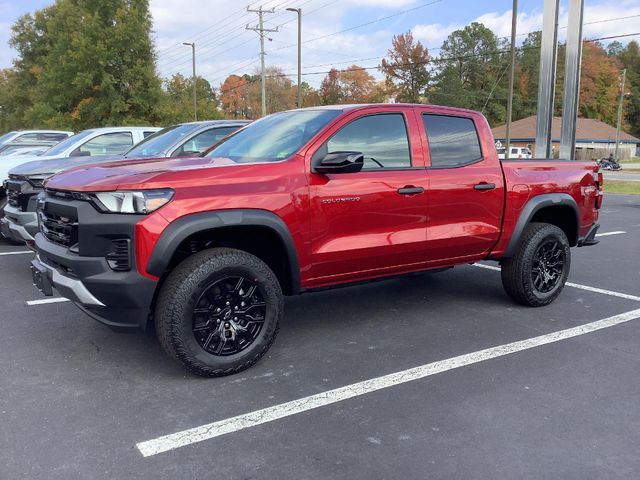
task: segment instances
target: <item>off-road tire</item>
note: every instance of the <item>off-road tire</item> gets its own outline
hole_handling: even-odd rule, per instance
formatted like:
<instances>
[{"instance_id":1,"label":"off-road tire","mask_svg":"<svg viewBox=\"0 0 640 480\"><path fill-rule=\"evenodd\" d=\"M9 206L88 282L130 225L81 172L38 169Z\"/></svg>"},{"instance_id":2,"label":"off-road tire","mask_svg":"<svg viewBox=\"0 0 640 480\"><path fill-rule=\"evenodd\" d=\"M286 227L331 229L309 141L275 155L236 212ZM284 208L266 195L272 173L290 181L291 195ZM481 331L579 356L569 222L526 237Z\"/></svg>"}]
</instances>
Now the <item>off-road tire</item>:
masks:
<instances>
[{"instance_id":1,"label":"off-road tire","mask_svg":"<svg viewBox=\"0 0 640 480\"><path fill-rule=\"evenodd\" d=\"M265 263L255 256L243 251L229 248L212 248L197 253L184 260L169 275L161 288L155 307L155 320L156 334L163 349L189 371L200 376L215 377L233 374L251 367L264 355L274 342L278 332L280 319L283 313L283 295L277 277ZM228 275L249 276L256 284L266 304L263 326L257 337L246 349L229 356L217 356L206 351L198 344L193 329L193 310L199 298L211 283Z\"/></svg>"},{"instance_id":2,"label":"off-road tire","mask_svg":"<svg viewBox=\"0 0 640 480\"><path fill-rule=\"evenodd\" d=\"M526 228L520 240L515 255L511 258L501 261L501 274L503 287L507 294L518 303L529 306L538 307L547 305L554 301L561 292L569 275L571 259L570 245L565 234L561 229L554 225L543 223L531 223ZM557 241L560 249L564 251L564 268L556 285L549 292L541 292L535 287L532 275L532 268L534 261L534 257L539 248L550 240Z\"/></svg>"}]
</instances>

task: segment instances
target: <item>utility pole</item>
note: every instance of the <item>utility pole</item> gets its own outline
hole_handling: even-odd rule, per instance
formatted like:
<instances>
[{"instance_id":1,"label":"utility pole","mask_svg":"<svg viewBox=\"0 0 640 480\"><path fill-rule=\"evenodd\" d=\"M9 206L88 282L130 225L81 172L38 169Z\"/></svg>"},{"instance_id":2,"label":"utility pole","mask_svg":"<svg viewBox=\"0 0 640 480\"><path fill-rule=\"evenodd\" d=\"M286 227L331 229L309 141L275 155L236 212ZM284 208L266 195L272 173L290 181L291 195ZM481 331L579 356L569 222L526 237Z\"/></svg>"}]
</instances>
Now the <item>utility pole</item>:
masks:
<instances>
[{"instance_id":1,"label":"utility pole","mask_svg":"<svg viewBox=\"0 0 640 480\"><path fill-rule=\"evenodd\" d=\"M266 91L265 68L265 58L264 43L265 33L274 32L278 32L278 28L272 29L264 29L263 13L274 13L276 9L263 10L261 5L258 10L247 8L247 12L257 13L259 18L259 22L257 26L253 27L246 26L246 30L252 30L258 33L260 37L260 48L261 50L260 54L261 60L261 88L262 110L262 116L266 116Z\"/></svg>"},{"instance_id":2,"label":"utility pole","mask_svg":"<svg viewBox=\"0 0 640 480\"><path fill-rule=\"evenodd\" d=\"M196 48L195 43L184 42L183 45L192 47L192 73L193 93L194 115L194 121L197 121L197 95L196 82L197 84L196 77L196 55L195 50Z\"/></svg>"},{"instance_id":3,"label":"utility pole","mask_svg":"<svg viewBox=\"0 0 640 480\"><path fill-rule=\"evenodd\" d=\"M622 120L623 105L624 99L624 92L626 76L626 69L623 69L622 72L621 85L619 101L617 119L616 139L614 159L618 162L619 147L621 126Z\"/></svg>"},{"instance_id":4,"label":"utility pole","mask_svg":"<svg viewBox=\"0 0 640 480\"><path fill-rule=\"evenodd\" d=\"M298 61L297 100L297 107L300 108L302 107L302 101L301 78L301 30L302 26L301 22L302 16L302 8L288 8L285 10L295 12L297 13L298 27Z\"/></svg>"},{"instance_id":5,"label":"utility pole","mask_svg":"<svg viewBox=\"0 0 640 480\"><path fill-rule=\"evenodd\" d=\"M514 79L516 53L515 50L516 33L517 25L517 16L518 0L513 0L512 13L511 40L511 46L510 51L511 59L509 79L509 86L507 106L506 133L506 140L505 159L509 159L510 150L511 132L512 110Z\"/></svg>"}]
</instances>

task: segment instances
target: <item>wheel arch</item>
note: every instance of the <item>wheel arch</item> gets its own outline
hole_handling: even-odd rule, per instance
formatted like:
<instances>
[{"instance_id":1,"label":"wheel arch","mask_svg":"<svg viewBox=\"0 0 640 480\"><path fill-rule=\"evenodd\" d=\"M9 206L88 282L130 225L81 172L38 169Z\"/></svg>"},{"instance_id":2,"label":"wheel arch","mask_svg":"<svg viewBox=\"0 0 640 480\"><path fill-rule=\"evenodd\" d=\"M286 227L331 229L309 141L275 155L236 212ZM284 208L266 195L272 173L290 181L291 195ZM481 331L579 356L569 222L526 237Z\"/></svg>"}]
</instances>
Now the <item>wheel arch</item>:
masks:
<instances>
[{"instance_id":1,"label":"wheel arch","mask_svg":"<svg viewBox=\"0 0 640 480\"><path fill-rule=\"evenodd\" d=\"M578 242L579 230L579 213L577 204L573 198L569 194L563 193L551 193L536 196L530 199L525 205L514 228L510 241L503 257L508 258L513 257L526 226L533 222L537 222L548 223L556 226L563 230L571 246L576 246Z\"/></svg>"},{"instance_id":2,"label":"wheel arch","mask_svg":"<svg viewBox=\"0 0 640 480\"><path fill-rule=\"evenodd\" d=\"M256 209L232 209L212 212L204 212L187 215L172 222L164 231L156 243L149 259L146 271L151 274L162 278L168 270L180 260L186 246L197 249L208 248L212 246L224 246L248 251L267 263L277 276L284 293L290 295L298 293L300 289L300 275L298 258L294 240L285 222L274 213ZM194 246L189 244L193 241L201 242Z\"/></svg>"}]
</instances>

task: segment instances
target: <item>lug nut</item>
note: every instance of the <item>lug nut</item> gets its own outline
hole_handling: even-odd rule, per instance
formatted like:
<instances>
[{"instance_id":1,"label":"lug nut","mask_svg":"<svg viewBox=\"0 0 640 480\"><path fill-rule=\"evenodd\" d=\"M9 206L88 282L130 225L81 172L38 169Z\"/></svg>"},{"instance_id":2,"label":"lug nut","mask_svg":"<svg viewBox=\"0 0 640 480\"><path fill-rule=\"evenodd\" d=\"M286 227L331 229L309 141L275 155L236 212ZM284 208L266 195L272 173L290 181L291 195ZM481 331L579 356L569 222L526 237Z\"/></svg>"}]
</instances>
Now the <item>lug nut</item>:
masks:
<instances>
[{"instance_id":1,"label":"lug nut","mask_svg":"<svg viewBox=\"0 0 640 480\"><path fill-rule=\"evenodd\" d=\"M220 308L216 308L216 312L220 312L222 310Z\"/></svg>"},{"instance_id":2,"label":"lug nut","mask_svg":"<svg viewBox=\"0 0 640 480\"><path fill-rule=\"evenodd\" d=\"M234 305L234 310L238 310L239 307L236 305L235 307Z\"/></svg>"},{"instance_id":3,"label":"lug nut","mask_svg":"<svg viewBox=\"0 0 640 480\"><path fill-rule=\"evenodd\" d=\"M228 302L227 300L226 305L229 306L230 304L229 300Z\"/></svg>"},{"instance_id":4,"label":"lug nut","mask_svg":"<svg viewBox=\"0 0 640 480\"><path fill-rule=\"evenodd\" d=\"M245 301L241 302L241 306L243 307L247 304L244 302Z\"/></svg>"},{"instance_id":5,"label":"lug nut","mask_svg":"<svg viewBox=\"0 0 640 480\"><path fill-rule=\"evenodd\" d=\"M229 322L225 322L224 327L226 328L230 328L230 324Z\"/></svg>"},{"instance_id":6,"label":"lug nut","mask_svg":"<svg viewBox=\"0 0 640 480\"><path fill-rule=\"evenodd\" d=\"M220 324L221 322L220 318L219 320L218 318L216 321L217 324Z\"/></svg>"}]
</instances>

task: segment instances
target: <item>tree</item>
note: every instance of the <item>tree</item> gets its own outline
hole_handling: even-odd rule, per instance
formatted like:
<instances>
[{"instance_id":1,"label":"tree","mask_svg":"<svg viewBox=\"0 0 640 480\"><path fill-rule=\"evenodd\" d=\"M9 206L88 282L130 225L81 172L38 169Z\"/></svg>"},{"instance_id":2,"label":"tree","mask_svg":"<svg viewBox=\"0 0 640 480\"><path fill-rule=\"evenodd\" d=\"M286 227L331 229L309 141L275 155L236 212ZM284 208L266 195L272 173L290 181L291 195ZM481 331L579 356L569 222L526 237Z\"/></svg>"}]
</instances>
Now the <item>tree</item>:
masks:
<instances>
[{"instance_id":1,"label":"tree","mask_svg":"<svg viewBox=\"0 0 640 480\"><path fill-rule=\"evenodd\" d=\"M193 105L193 80L180 74L175 74L171 78L164 81L164 89L162 103L161 116L163 124L172 124L192 121L194 116ZM196 90L198 119L205 120L217 119L221 117L218 107L218 101L215 92L208 81L201 77L196 77Z\"/></svg>"},{"instance_id":2,"label":"tree","mask_svg":"<svg viewBox=\"0 0 640 480\"><path fill-rule=\"evenodd\" d=\"M151 123L158 121L158 106L161 94L160 81L155 71L148 0L57 0L55 6L37 13L34 17L25 16L14 27L11 42L21 56L16 68L24 78L28 71L36 78L30 95L32 104L25 113L27 123L78 130L89 127L120 124ZM36 38L35 48L31 43L31 38Z\"/></svg>"},{"instance_id":3,"label":"tree","mask_svg":"<svg viewBox=\"0 0 640 480\"><path fill-rule=\"evenodd\" d=\"M220 102L223 110L228 117L233 118L248 118L248 86L249 82L247 78L233 74L228 76L220 86Z\"/></svg>"},{"instance_id":4,"label":"tree","mask_svg":"<svg viewBox=\"0 0 640 480\"><path fill-rule=\"evenodd\" d=\"M339 71L334 68L330 70L320 85L320 99L324 105L352 103L366 103L370 102L375 86L375 79L363 68L357 65L353 65L345 70Z\"/></svg>"},{"instance_id":5,"label":"tree","mask_svg":"<svg viewBox=\"0 0 640 480\"><path fill-rule=\"evenodd\" d=\"M388 52L388 59L383 59L379 68L384 73L388 85L397 91L397 101L416 103L420 101L430 81L430 75L428 67L430 59L428 51L419 41L415 42L411 31L392 38L392 47Z\"/></svg>"},{"instance_id":6,"label":"tree","mask_svg":"<svg viewBox=\"0 0 640 480\"><path fill-rule=\"evenodd\" d=\"M437 61L438 72L435 83L430 93L430 101L439 104L482 110L492 124L503 122L506 116L506 87L507 81L506 70L508 65L503 51L499 47L499 43L495 34L481 23L474 22L462 29L452 32L443 43L440 57Z\"/></svg>"},{"instance_id":7,"label":"tree","mask_svg":"<svg viewBox=\"0 0 640 480\"><path fill-rule=\"evenodd\" d=\"M625 123L629 125L629 132L636 136L640 136L640 45L635 41L631 41L617 56L618 61L620 62L623 68L626 68L626 85L625 90L630 94L625 103L624 113Z\"/></svg>"},{"instance_id":8,"label":"tree","mask_svg":"<svg viewBox=\"0 0 640 480\"><path fill-rule=\"evenodd\" d=\"M265 71L266 80L265 85L267 114L295 108L296 98L296 90L293 86L292 81L286 76L281 68L277 67L267 67ZM248 84L248 118L259 118L261 114L261 87L260 72L257 68Z\"/></svg>"},{"instance_id":9,"label":"tree","mask_svg":"<svg viewBox=\"0 0 640 480\"><path fill-rule=\"evenodd\" d=\"M332 105L341 103L342 95L341 87L339 83L339 74L337 69L332 68L321 82L320 89L320 97L323 105Z\"/></svg>"},{"instance_id":10,"label":"tree","mask_svg":"<svg viewBox=\"0 0 640 480\"><path fill-rule=\"evenodd\" d=\"M580 96L579 115L588 118L594 118L615 126L617 119L617 108L619 92L619 82L620 70L617 59L607 56L606 52L600 44L592 42L584 42L582 50L582 66L580 84Z\"/></svg>"}]
</instances>

